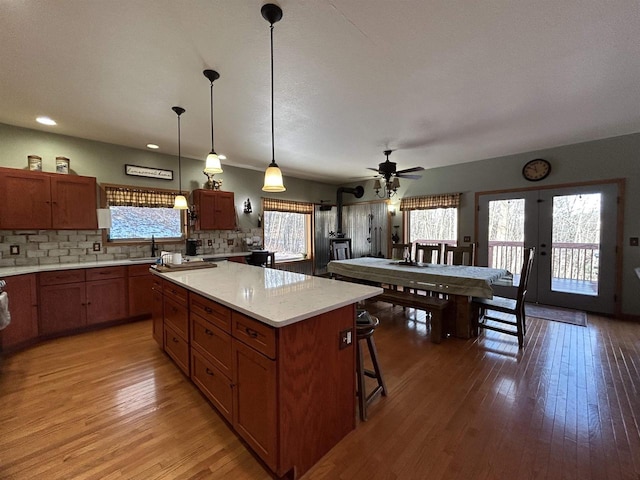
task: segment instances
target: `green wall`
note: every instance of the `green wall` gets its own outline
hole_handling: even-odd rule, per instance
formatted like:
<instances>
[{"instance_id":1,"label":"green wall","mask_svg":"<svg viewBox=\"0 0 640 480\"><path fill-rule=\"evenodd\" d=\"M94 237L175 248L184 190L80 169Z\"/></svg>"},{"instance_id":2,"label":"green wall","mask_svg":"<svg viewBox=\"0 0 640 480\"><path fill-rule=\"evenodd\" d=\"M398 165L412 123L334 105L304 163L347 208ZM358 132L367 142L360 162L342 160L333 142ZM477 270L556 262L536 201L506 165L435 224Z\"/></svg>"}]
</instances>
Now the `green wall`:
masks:
<instances>
[{"instance_id":1,"label":"green wall","mask_svg":"<svg viewBox=\"0 0 640 480\"><path fill-rule=\"evenodd\" d=\"M622 310L625 314L640 315L640 282L633 269L640 266L640 247L629 247L629 237L640 237L640 133L611 138L552 148L451 166L424 170L421 180L403 180L396 202L402 197L457 192L463 192L459 214L459 239L466 235L474 236L474 197L476 192L593 181L620 178L626 181L623 234L623 291ZM147 186L178 189L176 157L157 153L0 124L0 166L26 168L28 155L35 154L42 157L44 171L54 171L55 156L65 156L71 159L71 170L77 174L97 177L98 182ZM217 176L223 179L222 189L233 192L242 228L256 227L262 192L263 172L231 167L224 164L224 173ZM287 191L277 197L293 200L318 202L322 199L335 199L337 186L285 177ZM547 179L535 184L525 181L521 174L522 167L528 160L542 157L552 162L552 173ZM183 162L183 189L190 190L201 187L207 178L202 174L203 160L185 158ZM124 163L174 170L173 182L124 175ZM364 201L375 199L372 180L357 183L365 187ZM252 215L241 214L244 201L250 197L255 211ZM401 150L396 160L400 161ZM404 168L411 166L400 164Z\"/></svg>"},{"instance_id":2,"label":"green wall","mask_svg":"<svg viewBox=\"0 0 640 480\"><path fill-rule=\"evenodd\" d=\"M92 176L97 178L98 183L108 183L174 189L179 190L178 180L177 157L146 150L136 149L2 124L0 124L0 166L15 168L27 168L27 155L37 155L43 158L43 171L55 172L55 156L64 156L69 158L72 172L79 175ZM335 198L337 186L288 177L284 177L287 192L276 194L267 194L261 190L265 172L234 167L223 164L224 172L213 177L223 180L222 190L234 192L235 202L241 228L256 228L258 221L257 216L260 211L261 197L275 197L284 199L319 203L321 199ZM191 191L198 188L202 188L207 179L203 173L204 159L182 158L182 189ZM125 175L124 164L129 164L173 170L174 180L170 181ZM254 210L251 215L242 214L243 206L248 197L251 201Z\"/></svg>"}]
</instances>

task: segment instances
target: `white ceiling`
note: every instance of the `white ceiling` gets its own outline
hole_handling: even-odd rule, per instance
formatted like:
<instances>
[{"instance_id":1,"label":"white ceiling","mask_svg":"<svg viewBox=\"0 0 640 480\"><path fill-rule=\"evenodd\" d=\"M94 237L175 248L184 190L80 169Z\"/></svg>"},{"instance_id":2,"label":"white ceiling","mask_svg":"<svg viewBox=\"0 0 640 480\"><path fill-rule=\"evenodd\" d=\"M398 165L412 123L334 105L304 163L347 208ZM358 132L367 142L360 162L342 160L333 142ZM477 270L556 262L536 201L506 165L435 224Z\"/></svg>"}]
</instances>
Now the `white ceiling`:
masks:
<instances>
[{"instance_id":1,"label":"white ceiling","mask_svg":"<svg viewBox=\"0 0 640 480\"><path fill-rule=\"evenodd\" d=\"M640 131L640 3L636 0L295 0L282 0L283 20L274 26L276 159L285 175L338 183L368 176L367 168L383 161L383 149L398 149L391 157L401 169L417 166L431 168ZM222 75L214 84L216 150L227 155L226 164L263 170L271 159L269 25L260 15L261 0L1 0L0 5L0 122L143 149L148 142L160 144L162 153L177 154L177 127L173 104L187 109L182 118L182 152L187 157L204 158L210 149L209 83L201 71L211 67ZM37 115L47 115L59 122L57 127L43 127L33 121Z\"/></svg>"}]
</instances>

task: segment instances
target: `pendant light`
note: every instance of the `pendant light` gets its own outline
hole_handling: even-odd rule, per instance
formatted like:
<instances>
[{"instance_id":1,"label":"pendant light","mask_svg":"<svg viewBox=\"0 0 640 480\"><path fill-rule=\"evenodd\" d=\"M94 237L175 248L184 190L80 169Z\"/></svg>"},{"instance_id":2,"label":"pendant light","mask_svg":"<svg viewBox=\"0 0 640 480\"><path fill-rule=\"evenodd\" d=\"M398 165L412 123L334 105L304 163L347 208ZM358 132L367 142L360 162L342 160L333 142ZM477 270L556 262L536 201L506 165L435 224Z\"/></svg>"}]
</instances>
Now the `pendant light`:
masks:
<instances>
[{"instance_id":1,"label":"pendant light","mask_svg":"<svg viewBox=\"0 0 640 480\"><path fill-rule=\"evenodd\" d=\"M220 158L214 148L214 136L213 113L213 82L220 77L219 73L210 69L208 69L203 71L204 76L210 81L210 91L211 135L211 150L206 159L206 163L203 171L207 176L224 172L221 167Z\"/></svg>"},{"instance_id":2,"label":"pendant light","mask_svg":"<svg viewBox=\"0 0 640 480\"><path fill-rule=\"evenodd\" d=\"M180 116L186 111L181 107L175 106L171 109L176 113L178 121L178 156L179 166L178 170L179 178L179 188L180 190L179 195L176 196L174 202L174 209L183 210L188 210L188 204L186 198L182 193L181 186L181 147Z\"/></svg>"},{"instance_id":3,"label":"pendant light","mask_svg":"<svg viewBox=\"0 0 640 480\"><path fill-rule=\"evenodd\" d=\"M273 56L273 26L276 22L280 21L283 15L281 8L273 4L264 4L261 9L261 14L270 24L271 48L271 126L272 160L265 172L263 191L270 192L284 192L286 189L283 183L282 174L278 166L275 161L274 132L274 77L273 73L274 69Z\"/></svg>"}]
</instances>

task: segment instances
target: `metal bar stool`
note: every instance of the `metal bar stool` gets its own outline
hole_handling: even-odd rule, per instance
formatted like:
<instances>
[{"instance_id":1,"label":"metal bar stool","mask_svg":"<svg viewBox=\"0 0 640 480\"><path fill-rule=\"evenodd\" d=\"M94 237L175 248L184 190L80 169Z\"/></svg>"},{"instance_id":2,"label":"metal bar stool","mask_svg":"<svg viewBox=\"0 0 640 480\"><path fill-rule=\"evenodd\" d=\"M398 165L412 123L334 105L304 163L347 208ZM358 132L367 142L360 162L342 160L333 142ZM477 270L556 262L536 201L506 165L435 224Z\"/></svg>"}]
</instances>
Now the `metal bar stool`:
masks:
<instances>
[{"instance_id":1,"label":"metal bar stool","mask_svg":"<svg viewBox=\"0 0 640 480\"><path fill-rule=\"evenodd\" d=\"M356 365L357 383L357 393L359 401L359 405L360 417L362 421L367 421L367 407L372 400L379 394L386 396L387 392L378 361L376 349L373 334L379 323L379 318L372 316L365 310L358 310L357 314L356 323L357 363ZM374 370L369 370L364 367L364 359L363 350L360 345L362 340L366 340ZM368 394L366 393L365 384L365 376L377 379L377 386Z\"/></svg>"}]
</instances>

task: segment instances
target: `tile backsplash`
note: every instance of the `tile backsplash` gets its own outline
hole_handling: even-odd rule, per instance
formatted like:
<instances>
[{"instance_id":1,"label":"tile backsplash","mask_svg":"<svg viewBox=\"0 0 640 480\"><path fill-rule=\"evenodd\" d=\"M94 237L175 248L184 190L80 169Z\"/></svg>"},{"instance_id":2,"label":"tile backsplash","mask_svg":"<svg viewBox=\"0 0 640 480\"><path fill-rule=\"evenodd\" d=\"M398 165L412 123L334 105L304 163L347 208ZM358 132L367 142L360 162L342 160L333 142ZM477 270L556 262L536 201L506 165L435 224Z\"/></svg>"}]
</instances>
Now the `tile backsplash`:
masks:
<instances>
[{"instance_id":1,"label":"tile backsplash","mask_svg":"<svg viewBox=\"0 0 640 480\"><path fill-rule=\"evenodd\" d=\"M65 263L72 263L147 257L151 256L151 243L131 245L103 244L102 230L26 230L16 231L0 230L0 267ZM201 241L202 246L197 248L199 254L233 253L247 250L247 242L254 246L262 244L262 229L256 228L239 231L222 230L198 232L189 236ZM157 241L159 250L186 253L186 246L184 241L176 243L168 243ZM95 242L100 243L100 251L93 251Z\"/></svg>"}]
</instances>

